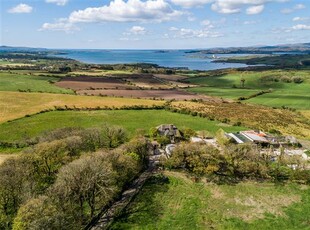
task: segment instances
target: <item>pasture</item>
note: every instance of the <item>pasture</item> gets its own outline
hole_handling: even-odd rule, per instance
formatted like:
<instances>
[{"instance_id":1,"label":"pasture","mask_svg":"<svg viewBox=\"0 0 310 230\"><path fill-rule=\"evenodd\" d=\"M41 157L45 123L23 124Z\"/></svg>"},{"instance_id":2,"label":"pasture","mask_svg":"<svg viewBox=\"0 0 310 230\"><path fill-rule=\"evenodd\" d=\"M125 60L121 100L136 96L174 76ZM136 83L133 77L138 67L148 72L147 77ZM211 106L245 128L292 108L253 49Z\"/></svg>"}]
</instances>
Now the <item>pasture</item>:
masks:
<instances>
[{"instance_id":1,"label":"pasture","mask_svg":"<svg viewBox=\"0 0 310 230\"><path fill-rule=\"evenodd\" d=\"M144 106L163 105L165 101L146 100L140 99L122 98L100 97L96 97L71 95L59 94L37 93L32 93L10 92L0 91L0 123L10 120L20 118L26 115L37 113L43 110L52 109L56 106L60 107L81 108L96 108L100 107L119 108L126 106Z\"/></svg>"},{"instance_id":2,"label":"pasture","mask_svg":"<svg viewBox=\"0 0 310 230\"><path fill-rule=\"evenodd\" d=\"M252 230L265 229L309 229L310 201L310 190L308 186L294 185L286 185L278 186L268 183L243 182L235 185L224 185L208 184L203 180L199 183L195 183L183 173L165 171L164 175L168 177L168 180L157 177L151 178L142 189L142 190L122 214L112 225L111 229L224 229L248 229Z\"/></svg>"},{"instance_id":3,"label":"pasture","mask_svg":"<svg viewBox=\"0 0 310 230\"><path fill-rule=\"evenodd\" d=\"M271 70L269 71L264 71L260 72L248 71L240 72L236 71L231 73L217 76L197 77L187 79L190 83L199 85L199 87L189 89L190 92L200 93L208 95L238 100L239 97L248 97L263 90L271 90L271 93L265 94L248 100L247 102L260 104L275 107L280 107L284 106L297 109L310 109L310 96L309 92L310 86L310 71ZM301 83L294 83L294 78L300 78L304 81ZM244 78L244 88L242 81Z\"/></svg>"},{"instance_id":4,"label":"pasture","mask_svg":"<svg viewBox=\"0 0 310 230\"><path fill-rule=\"evenodd\" d=\"M73 92L74 91L55 86L56 85L52 84L60 80L56 77L40 76L25 74L21 74L5 72L0 72L0 91L24 91L39 92L69 94L73 94Z\"/></svg>"},{"instance_id":5,"label":"pasture","mask_svg":"<svg viewBox=\"0 0 310 230\"><path fill-rule=\"evenodd\" d=\"M238 103L218 102L205 102L201 103L191 102L180 102L176 101L172 103L172 107L177 110L192 113L199 113L211 119L215 119L232 124L239 123L247 127L250 127L254 129L260 129L266 131L273 129L275 129L287 135L293 135L305 139L310 139L310 125L307 116L285 109L276 109L258 105Z\"/></svg>"},{"instance_id":6,"label":"pasture","mask_svg":"<svg viewBox=\"0 0 310 230\"><path fill-rule=\"evenodd\" d=\"M99 111L54 111L23 118L10 122L0 124L0 141L4 141L11 142L35 137L44 132L58 128L71 127L83 127L85 128L101 126L105 124L118 125L123 127L128 131L130 135L133 135L137 129L143 129L147 134L151 127L155 127L164 124L173 124L180 128L190 128L197 131L202 130L208 130L211 134L215 134L218 129L222 128L226 131L238 131L243 130L246 128L231 126L203 118L187 115L169 112L164 110L108 110L106 111L103 110Z\"/></svg>"}]
</instances>

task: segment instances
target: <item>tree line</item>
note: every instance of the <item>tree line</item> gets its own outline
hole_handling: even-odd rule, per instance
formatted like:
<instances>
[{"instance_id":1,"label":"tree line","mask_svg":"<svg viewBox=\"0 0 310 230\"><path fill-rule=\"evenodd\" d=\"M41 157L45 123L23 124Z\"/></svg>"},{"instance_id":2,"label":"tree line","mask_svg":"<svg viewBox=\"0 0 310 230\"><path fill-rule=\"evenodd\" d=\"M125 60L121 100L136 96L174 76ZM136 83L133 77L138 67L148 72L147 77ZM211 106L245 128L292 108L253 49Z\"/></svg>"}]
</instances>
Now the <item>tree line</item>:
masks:
<instances>
[{"instance_id":1,"label":"tree line","mask_svg":"<svg viewBox=\"0 0 310 230\"><path fill-rule=\"evenodd\" d=\"M18 157L6 160L0 167L0 229L14 229L18 230L31 229L82 229L105 205L109 205L120 193L147 165L148 141L142 136L136 137L128 141L127 133L122 127L105 125L100 128L85 129L79 128L65 128L46 133L39 137L39 143L26 150Z\"/></svg>"}]
</instances>

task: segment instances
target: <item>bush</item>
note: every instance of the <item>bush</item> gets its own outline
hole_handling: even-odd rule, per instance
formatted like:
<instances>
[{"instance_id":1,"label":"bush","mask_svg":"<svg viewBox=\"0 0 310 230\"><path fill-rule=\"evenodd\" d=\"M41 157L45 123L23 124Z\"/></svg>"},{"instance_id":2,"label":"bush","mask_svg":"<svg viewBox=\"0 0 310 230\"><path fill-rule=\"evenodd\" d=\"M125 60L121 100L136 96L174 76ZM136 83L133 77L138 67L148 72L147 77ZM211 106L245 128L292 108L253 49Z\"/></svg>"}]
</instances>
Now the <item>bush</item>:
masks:
<instances>
[{"instance_id":1,"label":"bush","mask_svg":"<svg viewBox=\"0 0 310 230\"><path fill-rule=\"evenodd\" d=\"M301 84L303 81L304 80L300 77L294 77L293 80L293 82L297 84Z\"/></svg>"},{"instance_id":2,"label":"bush","mask_svg":"<svg viewBox=\"0 0 310 230\"><path fill-rule=\"evenodd\" d=\"M157 142L161 145L167 145L171 143L169 138L166 136L158 136L157 138Z\"/></svg>"},{"instance_id":3,"label":"bush","mask_svg":"<svg viewBox=\"0 0 310 230\"><path fill-rule=\"evenodd\" d=\"M209 146L205 144L197 143L186 143L179 145L174 149L172 157L164 162L164 166L170 168L184 168L198 177L215 173L220 170L220 166L223 161L223 157L215 147Z\"/></svg>"},{"instance_id":4,"label":"bush","mask_svg":"<svg viewBox=\"0 0 310 230\"><path fill-rule=\"evenodd\" d=\"M181 133L183 133L184 138L188 140L191 139L189 138L197 135L197 134L195 130L189 128L185 128L181 130Z\"/></svg>"},{"instance_id":5,"label":"bush","mask_svg":"<svg viewBox=\"0 0 310 230\"><path fill-rule=\"evenodd\" d=\"M287 83L291 83L292 81L292 79L290 77L286 76L282 76L281 79L281 81Z\"/></svg>"},{"instance_id":6,"label":"bush","mask_svg":"<svg viewBox=\"0 0 310 230\"><path fill-rule=\"evenodd\" d=\"M292 171L289 167L281 165L280 165L277 163L273 164L272 164L269 170L269 173L272 177L276 183L282 183L286 181L290 178Z\"/></svg>"},{"instance_id":7,"label":"bush","mask_svg":"<svg viewBox=\"0 0 310 230\"><path fill-rule=\"evenodd\" d=\"M235 123L234 122L233 126L241 126L243 124L239 121Z\"/></svg>"},{"instance_id":8,"label":"bush","mask_svg":"<svg viewBox=\"0 0 310 230\"><path fill-rule=\"evenodd\" d=\"M268 132L272 134L281 135L282 133L278 130L274 129L270 129Z\"/></svg>"},{"instance_id":9,"label":"bush","mask_svg":"<svg viewBox=\"0 0 310 230\"><path fill-rule=\"evenodd\" d=\"M269 75L265 75L267 76L262 76L260 79L260 81L265 82L278 82L279 80L279 76Z\"/></svg>"},{"instance_id":10,"label":"bush","mask_svg":"<svg viewBox=\"0 0 310 230\"><path fill-rule=\"evenodd\" d=\"M124 143L127 141L127 132L122 127L116 126L105 125L102 130L101 133L103 147L110 148L115 148Z\"/></svg>"},{"instance_id":11,"label":"bush","mask_svg":"<svg viewBox=\"0 0 310 230\"><path fill-rule=\"evenodd\" d=\"M296 170L292 172L290 180L296 181L296 182L304 184L310 184L310 170Z\"/></svg>"}]
</instances>

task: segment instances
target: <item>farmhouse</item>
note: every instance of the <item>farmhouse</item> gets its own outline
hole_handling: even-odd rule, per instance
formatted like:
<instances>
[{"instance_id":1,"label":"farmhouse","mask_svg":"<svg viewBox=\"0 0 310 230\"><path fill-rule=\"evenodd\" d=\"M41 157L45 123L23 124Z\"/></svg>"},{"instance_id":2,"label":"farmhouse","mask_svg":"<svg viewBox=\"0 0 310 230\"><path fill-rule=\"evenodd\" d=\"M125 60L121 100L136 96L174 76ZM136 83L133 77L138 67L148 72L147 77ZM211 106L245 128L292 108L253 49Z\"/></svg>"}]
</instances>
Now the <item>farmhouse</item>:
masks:
<instances>
[{"instance_id":1,"label":"farmhouse","mask_svg":"<svg viewBox=\"0 0 310 230\"><path fill-rule=\"evenodd\" d=\"M182 134L176 126L172 124L162 124L156 128L158 132L159 135L168 137L169 138L171 143L175 143L178 140L182 138Z\"/></svg>"}]
</instances>

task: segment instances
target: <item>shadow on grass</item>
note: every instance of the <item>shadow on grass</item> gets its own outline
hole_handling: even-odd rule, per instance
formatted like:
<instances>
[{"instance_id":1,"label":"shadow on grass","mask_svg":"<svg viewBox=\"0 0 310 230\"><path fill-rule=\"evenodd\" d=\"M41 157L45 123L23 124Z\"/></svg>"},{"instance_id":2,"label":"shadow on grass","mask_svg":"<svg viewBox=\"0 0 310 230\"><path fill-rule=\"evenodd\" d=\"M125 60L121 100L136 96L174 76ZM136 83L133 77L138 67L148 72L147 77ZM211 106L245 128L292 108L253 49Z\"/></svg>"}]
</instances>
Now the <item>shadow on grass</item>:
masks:
<instances>
[{"instance_id":1,"label":"shadow on grass","mask_svg":"<svg viewBox=\"0 0 310 230\"><path fill-rule=\"evenodd\" d=\"M136 227L141 228L147 228L146 225L148 223L156 223L162 214L163 206L161 203L156 201L160 195L168 191L169 187L169 178L161 174L158 174L148 179L144 186L138 195L133 199L131 203L123 212L118 218L116 218L109 229L127 229Z\"/></svg>"}]
</instances>

